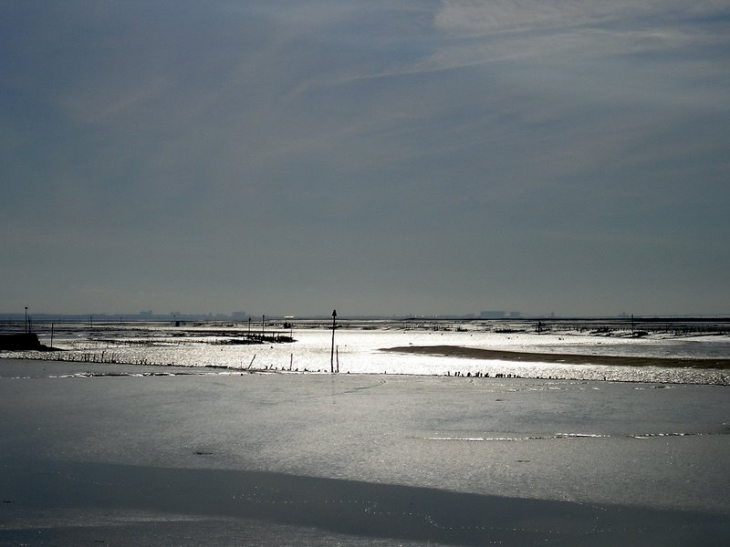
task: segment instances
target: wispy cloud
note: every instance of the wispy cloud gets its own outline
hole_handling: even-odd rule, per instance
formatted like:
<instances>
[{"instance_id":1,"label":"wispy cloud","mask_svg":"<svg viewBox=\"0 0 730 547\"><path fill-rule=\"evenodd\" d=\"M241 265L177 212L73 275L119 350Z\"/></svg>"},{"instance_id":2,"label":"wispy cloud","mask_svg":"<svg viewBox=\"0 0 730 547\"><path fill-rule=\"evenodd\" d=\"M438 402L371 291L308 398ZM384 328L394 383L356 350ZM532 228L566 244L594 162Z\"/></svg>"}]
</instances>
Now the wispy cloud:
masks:
<instances>
[{"instance_id":1,"label":"wispy cloud","mask_svg":"<svg viewBox=\"0 0 730 547\"><path fill-rule=\"evenodd\" d=\"M690 3L682 0L650 0L639 3L628 0L602 1L588 0L442 0L440 10L435 19L436 24L439 28L449 31L480 34L491 33L520 32L553 29L567 29L584 26L596 26L622 24L632 25L652 19L683 21L688 17L706 16L728 11L728 4L721 0L702 0Z\"/></svg>"}]
</instances>

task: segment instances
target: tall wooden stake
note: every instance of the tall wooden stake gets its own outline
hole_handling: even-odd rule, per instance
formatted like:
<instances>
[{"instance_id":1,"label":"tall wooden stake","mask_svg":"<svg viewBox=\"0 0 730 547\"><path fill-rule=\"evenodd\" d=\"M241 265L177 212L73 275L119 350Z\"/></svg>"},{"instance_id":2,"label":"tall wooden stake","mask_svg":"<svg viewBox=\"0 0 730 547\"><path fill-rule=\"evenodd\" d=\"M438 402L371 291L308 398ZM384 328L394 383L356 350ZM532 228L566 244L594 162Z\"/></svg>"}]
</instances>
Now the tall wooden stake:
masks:
<instances>
[{"instance_id":1,"label":"tall wooden stake","mask_svg":"<svg viewBox=\"0 0 730 547\"><path fill-rule=\"evenodd\" d=\"M334 344L335 338L336 320L337 314L336 310L333 310L332 315L333 320L332 327L332 335L331 358L331 373L334 373Z\"/></svg>"}]
</instances>

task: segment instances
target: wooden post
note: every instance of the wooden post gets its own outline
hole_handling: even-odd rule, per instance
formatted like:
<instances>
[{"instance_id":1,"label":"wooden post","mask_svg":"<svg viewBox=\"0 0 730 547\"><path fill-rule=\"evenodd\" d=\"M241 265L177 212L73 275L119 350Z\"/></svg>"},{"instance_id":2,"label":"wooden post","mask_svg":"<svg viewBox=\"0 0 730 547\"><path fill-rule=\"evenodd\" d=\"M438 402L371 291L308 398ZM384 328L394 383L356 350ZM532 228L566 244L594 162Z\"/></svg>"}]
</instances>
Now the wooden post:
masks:
<instances>
[{"instance_id":1,"label":"wooden post","mask_svg":"<svg viewBox=\"0 0 730 547\"><path fill-rule=\"evenodd\" d=\"M333 320L332 327L332 335L331 358L331 373L334 373L334 344L335 338L336 320L337 314L336 310L333 310L332 315Z\"/></svg>"}]
</instances>

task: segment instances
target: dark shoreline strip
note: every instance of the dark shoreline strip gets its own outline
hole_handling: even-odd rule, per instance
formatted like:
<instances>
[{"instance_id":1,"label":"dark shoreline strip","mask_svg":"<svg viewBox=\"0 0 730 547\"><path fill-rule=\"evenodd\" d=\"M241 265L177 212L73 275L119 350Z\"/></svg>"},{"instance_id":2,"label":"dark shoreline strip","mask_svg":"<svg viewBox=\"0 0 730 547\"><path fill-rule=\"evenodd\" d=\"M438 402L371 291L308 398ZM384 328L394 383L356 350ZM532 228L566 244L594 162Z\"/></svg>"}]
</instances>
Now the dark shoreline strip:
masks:
<instances>
[{"instance_id":1,"label":"dark shoreline strip","mask_svg":"<svg viewBox=\"0 0 730 547\"><path fill-rule=\"evenodd\" d=\"M407 346L388 348L383 348L382 351L401 353L444 356L486 360L499 360L517 362L536 362L570 364L585 364L615 366L649 366L675 368L717 369L722 370L730 369L730 359L691 359L669 358L590 355L539 353L518 352L445 345L438 346Z\"/></svg>"}]
</instances>

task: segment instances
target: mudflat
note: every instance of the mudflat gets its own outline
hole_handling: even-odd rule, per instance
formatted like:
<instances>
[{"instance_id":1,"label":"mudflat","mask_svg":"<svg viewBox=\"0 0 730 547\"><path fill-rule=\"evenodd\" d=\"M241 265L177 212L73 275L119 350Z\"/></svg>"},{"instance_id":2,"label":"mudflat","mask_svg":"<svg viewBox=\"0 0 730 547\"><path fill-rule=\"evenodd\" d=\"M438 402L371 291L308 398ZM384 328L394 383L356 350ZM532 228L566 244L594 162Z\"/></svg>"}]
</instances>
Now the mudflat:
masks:
<instances>
[{"instance_id":1,"label":"mudflat","mask_svg":"<svg viewBox=\"0 0 730 547\"><path fill-rule=\"evenodd\" d=\"M384 348L383 351L413 354L434 355L475 359L511 361L538 362L572 364L590 364L616 366L646 366L700 368L715 369L730 369L730 359L702 359L680 358L636 357L601 355L588 355L557 353L520 352L447 345L436 345L432 346L402 346L390 348Z\"/></svg>"}]
</instances>

